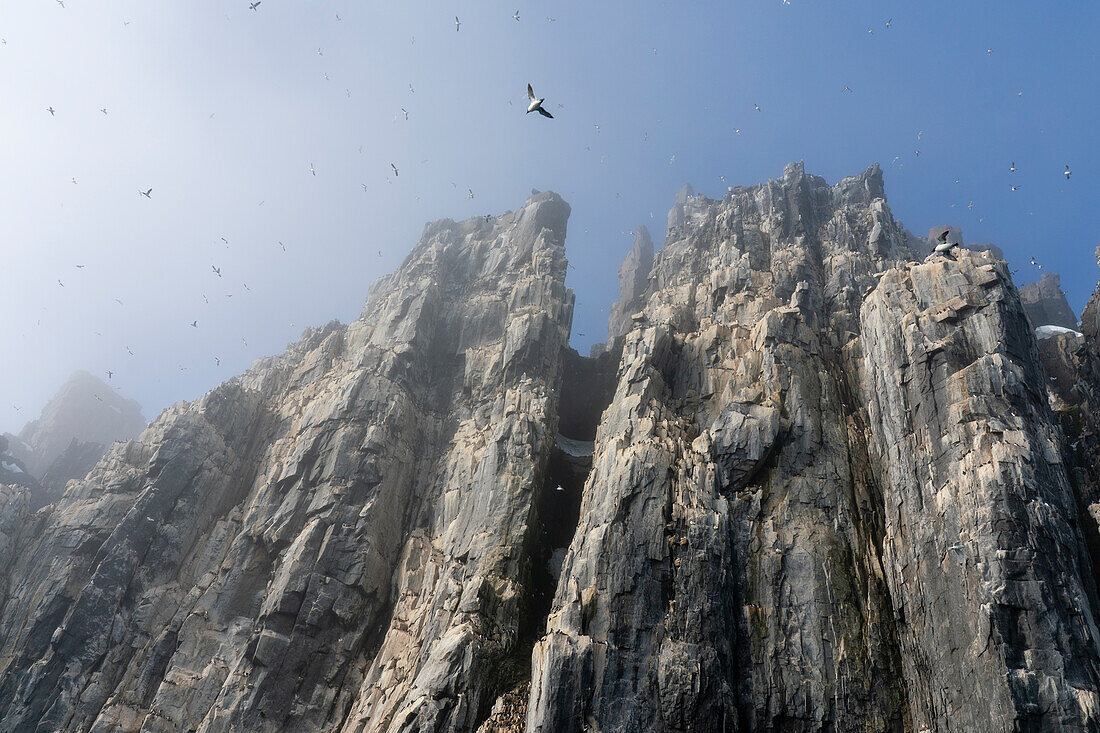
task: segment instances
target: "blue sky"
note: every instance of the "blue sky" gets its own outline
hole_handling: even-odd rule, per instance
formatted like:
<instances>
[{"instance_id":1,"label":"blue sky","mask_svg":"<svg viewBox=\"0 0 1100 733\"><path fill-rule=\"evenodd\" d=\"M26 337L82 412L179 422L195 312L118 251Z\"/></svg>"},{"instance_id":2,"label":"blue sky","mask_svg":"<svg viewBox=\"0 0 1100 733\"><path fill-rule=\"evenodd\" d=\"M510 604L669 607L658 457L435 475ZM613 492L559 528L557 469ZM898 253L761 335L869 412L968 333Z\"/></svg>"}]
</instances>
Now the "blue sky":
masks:
<instances>
[{"instance_id":1,"label":"blue sky","mask_svg":"<svg viewBox=\"0 0 1100 733\"><path fill-rule=\"evenodd\" d=\"M0 4L0 167L0 255L4 263L0 310L5 357L0 362L0 430L16 430L33 416L73 369L116 373L110 384L145 405L148 418L176 400L191 399L295 339L306 326L357 318L370 282L398 265L430 219L500 212L520 205L532 187L557 190L573 207L567 246L577 300L573 344L582 352L604 336L607 310L617 291L616 270L637 224L647 224L659 244L671 198L684 183L715 197L729 185L749 185L778 176L792 159L832 181L880 162L894 215L918 235L943 222L961 226L967 242L992 242L1005 249L1021 284L1038 278L1029 258L1060 274L1078 313L1096 285L1098 233L1097 52L1100 12L1095 2L825 2L818 0L715 2L279 2L179 2L31 0ZM555 120L523 114L527 82L546 98Z\"/></svg>"}]
</instances>

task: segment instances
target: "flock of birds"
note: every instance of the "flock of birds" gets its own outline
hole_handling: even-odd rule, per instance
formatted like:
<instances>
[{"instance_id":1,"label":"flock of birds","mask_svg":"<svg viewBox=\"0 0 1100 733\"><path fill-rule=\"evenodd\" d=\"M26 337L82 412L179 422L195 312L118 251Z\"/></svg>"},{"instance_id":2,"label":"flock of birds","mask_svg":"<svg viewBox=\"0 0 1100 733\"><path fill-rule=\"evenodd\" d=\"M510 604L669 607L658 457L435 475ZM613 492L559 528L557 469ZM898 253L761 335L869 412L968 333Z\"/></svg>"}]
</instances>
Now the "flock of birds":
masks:
<instances>
[{"instance_id":1,"label":"flock of birds","mask_svg":"<svg viewBox=\"0 0 1100 733\"><path fill-rule=\"evenodd\" d=\"M526 108L526 114L536 112L543 117L554 120L554 115L545 108L546 98L537 96L529 82L526 87L528 104ZM954 249L959 246L958 242L950 241L949 232L945 231L940 236L934 248L935 253L951 257ZM248 0L248 10L259 13L264 0ZM138 195L147 199L152 199L153 187L148 187L137 191ZM457 14L454 18L455 32L461 32L463 23ZM221 268L212 263L211 273L218 278L222 277ZM399 177L400 171L395 162L389 163L394 178ZM52 117L57 116L57 110L51 105L44 109ZM844 94L855 94L854 90L846 84L840 92ZM1065 164L1064 177L1069 180L1071 176L1070 165ZM399 109L405 120L409 120L409 112L404 106ZM519 9L510 17L517 22L522 22ZM312 161L309 165L309 173L313 176L317 176L317 171ZM884 22L884 29L890 29L893 25L893 17ZM762 113L763 111L760 105L754 102L752 106L755 112ZM192 328L199 328L198 319L193 319L188 325ZM1009 185L1013 192L1019 190L1020 184L1014 182ZM465 198L474 199L474 192L469 187ZM115 371L110 369L105 372L108 379L113 378ZM1010 173L1015 173L1017 169L1013 160L1009 168ZM904 165L899 156L893 160L900 167ZM108 115L108 107L98 109L104 116ZM213 359L215 365L220 365L220 358L214 354ZM876 29L868 26L867 33L873 35ZM324 55L323 48L318 48L316 52L320 57ZM600 125L594 124L595 133L600 134ZM740 136L742 132L741 128L734 128L735 134ZM133 357L134 353L128 345L125 350ZM55 0L63 9L65 0ZM556 19L552 17L546 17L547 22L553 23ZM57 283L61 288L65 285L59 277ZM919 131L917 137L918 142L925 132ZM988 48L985 53L992 55L994 49ZM286 246L280 241L279 246L285 252ZM790 0L780 0L785 5L790 5ZM669 161L673 165L676 159L674 154ZM209 303L207 296L202 294L204 302ZM1041 268L1032 258L1032 265ZM223 240L228 248L228 240L223 236ZM658 48L652 48L654 55L658 52ZM122 301L116 297L117 304L122 305ZM644 133L644 140L648 140L648 133ZM74 176L71 182L76 185L77 181ZM920 156L919 148L915 153L916 157ZM247 346L247 341L242 337L241 341ZM973 209L974 204L970 201L969 208ZM364 183L362 186L365 191L368 186ZM85 265L76 265L81 270ZM414 91L410 83L409 92ZM382 252L378 251L378 256L382 257ZM722 181L725 182L725 177L721 176ZM244 289L249 290L246 283ZM7 43L3 38L0 42ZM452 187L456 185L452 180ZM179 369L186 370L185 366ZM342 19L337 15L337 20ZM651 211L650 217L654 218ZM227 298L232 297L230 293Z\"/></svg>"}]
</instances>

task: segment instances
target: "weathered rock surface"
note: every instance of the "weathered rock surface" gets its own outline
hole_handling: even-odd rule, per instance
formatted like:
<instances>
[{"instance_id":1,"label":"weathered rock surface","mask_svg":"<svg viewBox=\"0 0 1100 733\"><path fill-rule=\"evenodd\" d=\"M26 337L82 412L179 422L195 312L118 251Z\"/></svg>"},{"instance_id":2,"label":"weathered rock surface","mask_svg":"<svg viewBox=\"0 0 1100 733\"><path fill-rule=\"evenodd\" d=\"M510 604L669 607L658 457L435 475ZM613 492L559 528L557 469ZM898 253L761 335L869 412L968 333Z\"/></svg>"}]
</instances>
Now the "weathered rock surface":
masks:
<instances>
[{"instance_id":1,"label":"weathered rock surface","mask_svg":"<svg viewBox=\"0 0 1100 733\"><path fill-rule=\"evenodd\" d=\"M434 223L398 272L375 283L359 321L309 331L283 355L265 360L197 401L168 409L134 442L114 446L86 480L72 483L61 501L44 510L40 528L14 540L25 545L10 568L11 587L0 617L0 730L472 730L488 716L497 697L525 679L535 629L525 628L541 482L555 445L557 396L572 311L572 294L564 288L566 203L544 192L515 212L491 220Z\"/></svg>"},{"instance_id":2,"label":"weathered rock surface","mask_svg":"<svg viewBox=\"0 0 1100 733\"><path fill-rule=\"evenodd\" d=\"M1051 325L1078 330L1078 321L1060 286L1060 275L1052 273L1044 273L1039 281L1020 288L1019 293L1027 314L1034 327Z\"/></svg>"},{"instance_id":3,"label":"weathered rock surface","mask_svg":"<svg viewBox=\"0 0 1100 733\"><path fill-rule=\"evenodd\" d=\"M372 286L360 320L307 331L299 342L200 399L165 411L136 441L115 446L56 502L34 513L26 488L0 482L0 731L841 731L1100 731L1100 640L1095 575L1100 549L1100 293L1084 312L1081 337L1061 335L1037 342L1006 265L990 251L924 260L929 244L901 228L889 211L878 166L831 186L792 164L780 179L711 200L684 188L672 208L666 245L647 266L644 240L624 264L622 298L608 350L586 359L567 347L574 296L564 287L567 205L552 193L535 193L522 209L495 218L430 224L401 269Z\"/></svg>"},{"instance_id":4,"label":"weathered rock surface","mask_svg":"<svg viewBox=\"0 0 1100 733\"><path fill-rule=\"evenodd\" d=\"M730 730L1095 730L1100 725L1095 587L1056 421L1045 400L1045 376L1028 322L1004 264L981 252L920 264L886 207L878 168L831 187L792 165L780 181L732 192L721 201L686 196L653 269L643 319L626 335L616 395L599 428L576 535L565 560L547 632L535 649L527 731Z\"/></svg>"}]
</instances>

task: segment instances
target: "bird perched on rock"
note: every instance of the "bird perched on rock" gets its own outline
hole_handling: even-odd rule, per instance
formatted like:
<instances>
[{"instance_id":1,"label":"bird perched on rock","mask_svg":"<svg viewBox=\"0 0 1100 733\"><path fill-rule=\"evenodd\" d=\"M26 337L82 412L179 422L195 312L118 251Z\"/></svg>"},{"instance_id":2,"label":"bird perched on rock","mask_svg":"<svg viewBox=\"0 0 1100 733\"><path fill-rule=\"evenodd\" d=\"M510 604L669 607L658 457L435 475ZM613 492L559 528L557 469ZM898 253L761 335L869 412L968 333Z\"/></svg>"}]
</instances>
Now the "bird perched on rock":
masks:
<instances>
[{"instance_id":1,"label":"bird perched on rock","mask_svg":"<svg viewBox=\"0 0 1100 733\"><path fill-rule=\"evenodd\" d=\"M934 248L934 253L943 255L951 259L955 259L952 250L959 246L958 242L952 242L948 241L950 235L950 231L945 229L937 238L937 244Z\"/></svg>"},{"instance_id":2,"label":"bird perched on rock","mask_svg":"<svg viewBox=\"0 0 1100 733\"><path fill-rule=\"evenodd\" d=\"M526 112L528 113L536 111L545 117L553 119L553 115L546 110L541 106L545 100L542 98L536 98L531 84L528 84L527 89L528 95L530 102Z\"/></svg>"}]
</instances>

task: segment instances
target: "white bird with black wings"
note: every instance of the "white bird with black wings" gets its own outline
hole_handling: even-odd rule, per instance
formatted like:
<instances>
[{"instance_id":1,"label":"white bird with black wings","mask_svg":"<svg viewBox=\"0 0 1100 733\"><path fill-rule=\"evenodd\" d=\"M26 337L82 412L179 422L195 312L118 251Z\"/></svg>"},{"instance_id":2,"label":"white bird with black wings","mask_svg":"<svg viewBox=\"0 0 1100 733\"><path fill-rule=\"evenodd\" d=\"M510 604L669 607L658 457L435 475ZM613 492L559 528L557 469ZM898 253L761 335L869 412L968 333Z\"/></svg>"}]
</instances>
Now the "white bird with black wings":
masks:
<instances>
[{"instance_id":1,"label":"white bird with black wings","mask_svg":"<svg viewBox=\"0 0 1100 733\"><path fill-rule=\"evenodd\" d=\"M531 84L528 84L527 89L528 95L530 102L526 112L529 113L535 111L548 118L553 119L553 115L546 110L541 106L544 101L544 98L536 98Z\"/></svg>"}]
</instances>

